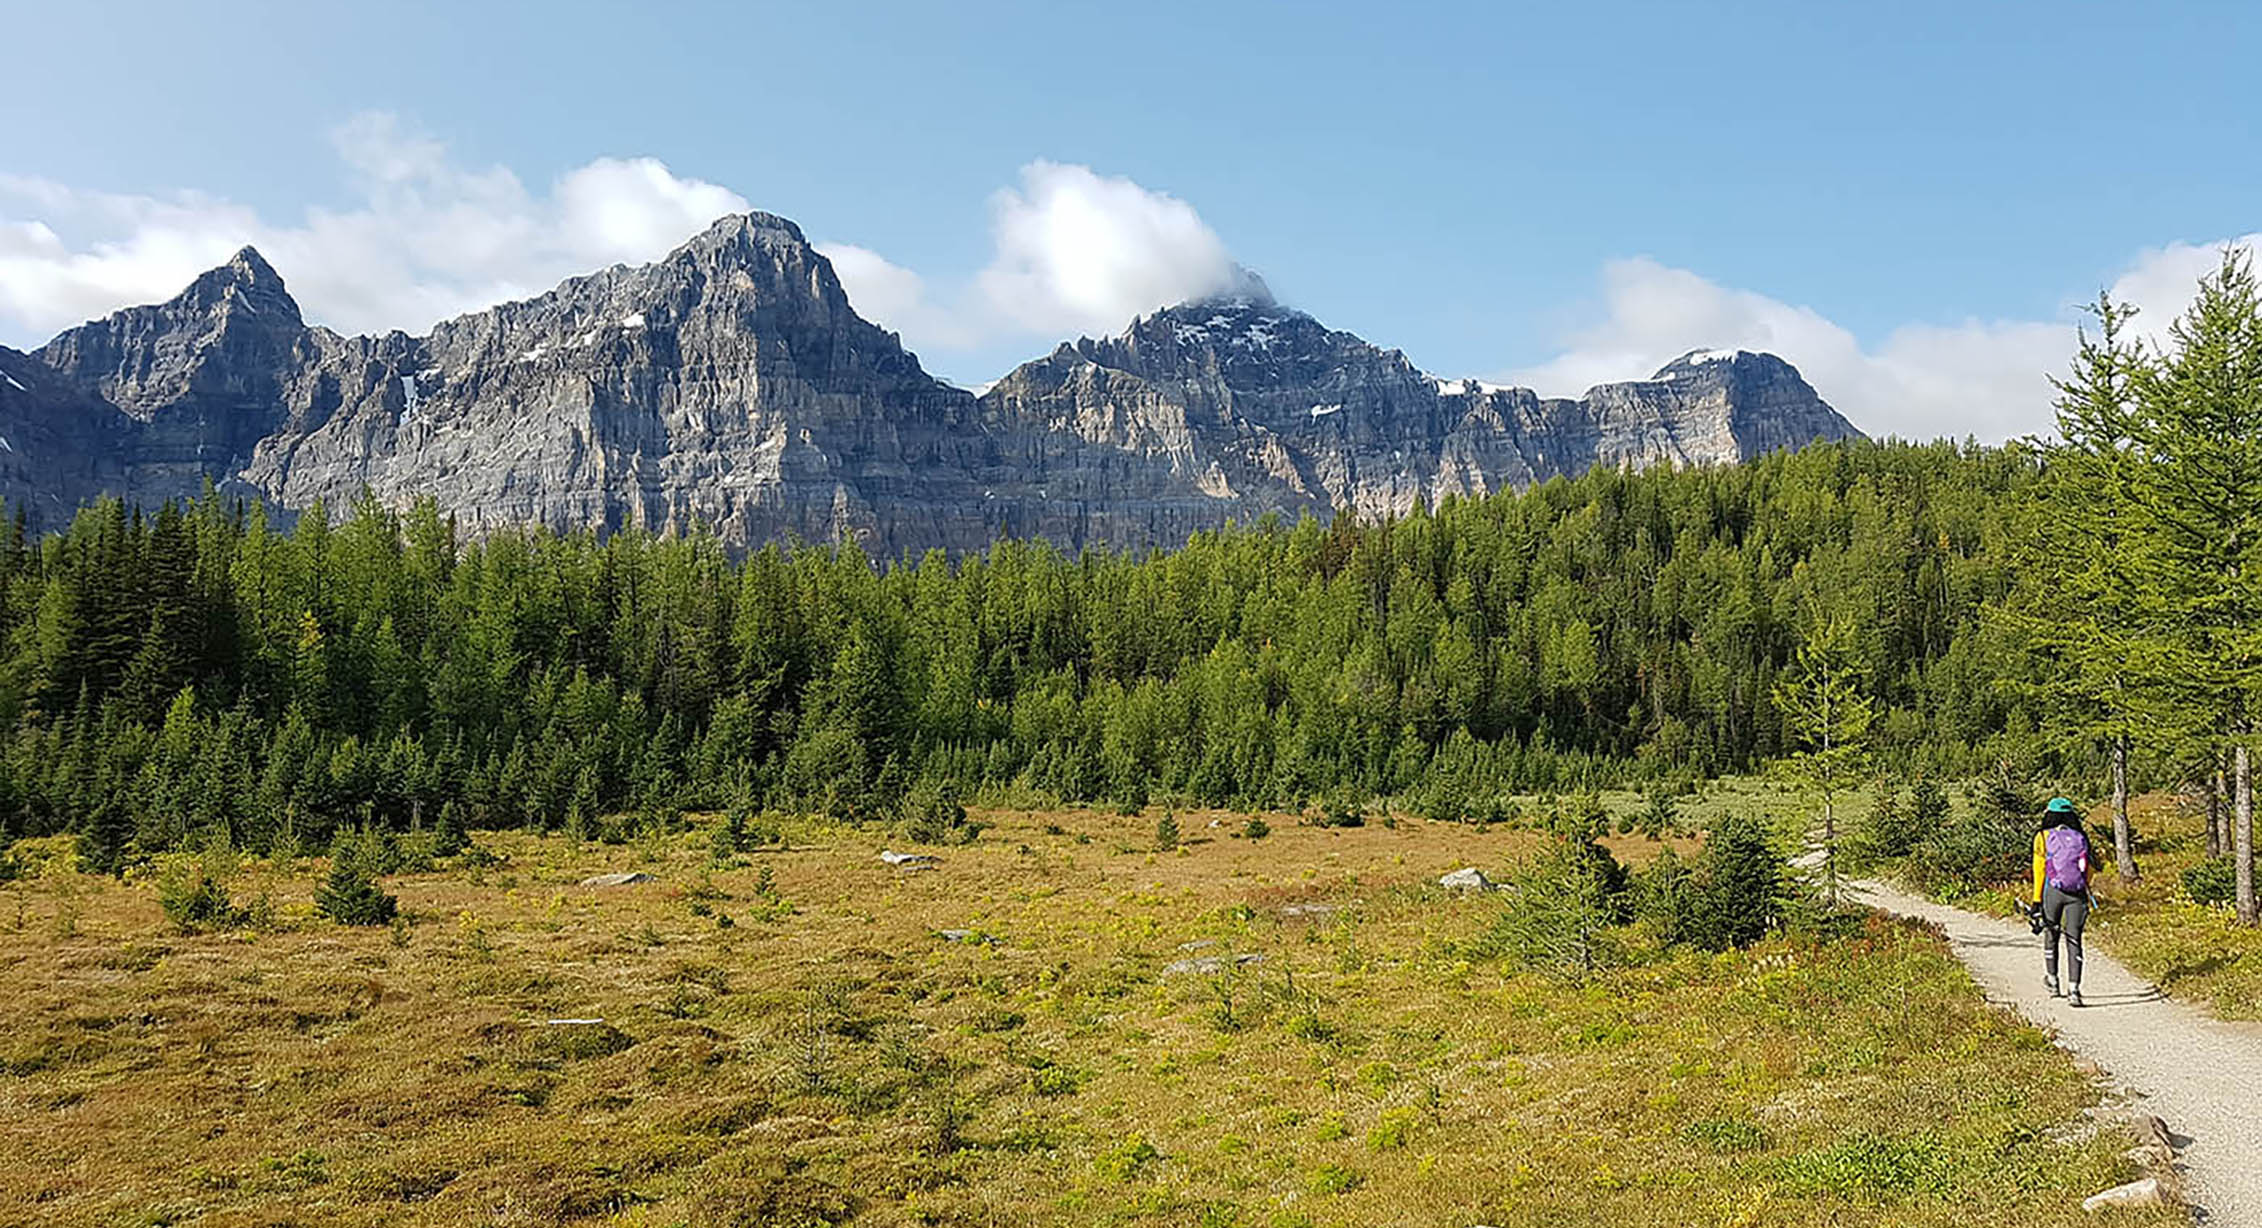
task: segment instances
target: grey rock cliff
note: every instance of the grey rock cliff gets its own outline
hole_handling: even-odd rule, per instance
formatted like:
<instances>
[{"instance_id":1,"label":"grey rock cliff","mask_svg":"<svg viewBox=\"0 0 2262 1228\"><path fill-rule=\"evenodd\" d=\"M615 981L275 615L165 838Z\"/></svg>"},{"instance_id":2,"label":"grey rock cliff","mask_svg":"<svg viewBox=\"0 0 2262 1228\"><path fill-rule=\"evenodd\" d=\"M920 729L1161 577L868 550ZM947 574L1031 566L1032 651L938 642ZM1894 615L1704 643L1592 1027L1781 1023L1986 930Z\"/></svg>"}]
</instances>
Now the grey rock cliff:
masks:
<instances>
[{"instance_id":1,"label":"grey rock cliff","mask_svg":"<svg viewBox=\"0 0 2262 1228\"><path fill-rule=\"evenodd\" d=\"M289 508L344 508L365 489L390 504L429 494L473 533L511 525L680 531L705 523L737 549L788 538L855 541L877 556L976 549L1002 535L1041 535L1062 546L1176 544L1190 532L1271 512L1393 514L1607 464L1719 463L1855 432L1786 364L1767 355L1689 355L1642 382L1600 387L1577 401L1436 380L1387 351L1272 302L1252 277L1243 296L1182 305L1143 317L1117 338L1077 340L1017 369L979 398L928 376L893 334L857 316L828 262L790 221L760 213L725 218L660 261L574 278L542 296L445 321L426 336L345 337L305 323L277 273L249 248L166 303L129 309L64 333L32 355L0 348L0 494L57 514L101 492L152 503L214 485Z\"/></svg>"},{"instance_id":2,"label":"grey rock cliff","mask_svg":"<svg viewBox=\"0 0 2262 1228\"><path fill-rule=\"evenodd\" d=\"M1116 339L1078 341L1009 374L981 398L988 421L1042 425L1046 438L1071 437L1091 446L1062 456L1067 472L1051 477L1054 490L1101 503L1144 505L1177 536L1230 515L1348 509L1369 516L1402 514L1453 495L1479 496L1607 465L1724 464L1816 440L1860 437L1786 362L1766 354L1692 352L1643 381L1599 386L1578 399L1541 398L1530 390L1431 378L1404 358L1259 296L1184 304L1142 318ZM1111 473L1077 469L1073 464L1095 451L1123 458ZM1053 457L1031 457L1028 471L1048 474ZM1135 473L1153 483L1153 489L1126 490ZM1106 479L1103 491L1086 489L1092 477ZM1142 472L1128 462L1134 456L1151 462Z\"/></svg>"}]
</instances>

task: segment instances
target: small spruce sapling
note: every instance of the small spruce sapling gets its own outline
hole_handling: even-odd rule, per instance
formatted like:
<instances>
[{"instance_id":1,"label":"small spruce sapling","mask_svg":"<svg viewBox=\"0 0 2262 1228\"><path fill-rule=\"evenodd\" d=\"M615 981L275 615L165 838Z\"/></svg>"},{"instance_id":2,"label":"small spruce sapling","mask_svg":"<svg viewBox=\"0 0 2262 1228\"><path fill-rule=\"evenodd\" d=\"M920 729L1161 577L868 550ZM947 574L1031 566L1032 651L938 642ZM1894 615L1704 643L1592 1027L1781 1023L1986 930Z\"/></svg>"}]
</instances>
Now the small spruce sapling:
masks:
<instances>
[{"instance_id":1,"label":"small spruce sapling","mask_svg":"<svg viewBox=\"0 0 2262 1228\"><path fill-rule=\"evenodd\" d=\"M1650 792L1641 811L1621 817L1616 826L1620 834L1639 833L1649 840L1659 841L1675 829L1677 822L1677 807L1672 795L1660 789Z\"/></svg>"},{"instance_id":2,"label":"small spruce sapling","mask_svg":"<svg viewBox=\"0 0 2262 1228\"><path fill-rule=\"evenodd\" d=\"M116 798L106 798L99 804L78 843L78 858L90 872L113 877L121 877L131 861L136 832L132 816Z\"/></svg>"},{"instance_id":3,"label":"small spruce sapling","mask_svg":"<svg viewBox=\"0 0 2262 1228\"><path fill-rule=\"evenodd\" d=\"M342 925L375 926L390 924L397 914L397 899L380 888L369 870L363 842L342 833L332 848L330 869L325 885L316 892L316 908L319 913Z\"/></svg>"},{"instance_id":4,"label":"small spruce sapling","mask_svg":"<svg viewBox=\"0 0 2262 1228\"><path fill-rule=\"evenodd\" d=\"M432 837L432 854L436 857L454 857L464 852L468 844L461 804L451 799L442 805Z\"/></svg>"}]
</instances>

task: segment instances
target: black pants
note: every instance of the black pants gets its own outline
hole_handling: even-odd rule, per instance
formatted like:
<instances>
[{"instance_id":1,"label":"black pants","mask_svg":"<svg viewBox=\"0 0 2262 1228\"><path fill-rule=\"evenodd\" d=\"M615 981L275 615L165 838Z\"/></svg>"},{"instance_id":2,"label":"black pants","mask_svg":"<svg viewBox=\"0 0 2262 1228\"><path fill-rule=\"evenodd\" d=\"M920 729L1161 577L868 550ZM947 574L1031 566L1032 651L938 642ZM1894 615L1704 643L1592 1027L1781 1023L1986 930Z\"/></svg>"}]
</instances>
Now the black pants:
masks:
<instances>
[{"instance_id":1,"label":"black pants","mask_svg":"<svg viewBox=\"0 0 2262 1228\"><path fill-rule=\"evenodd\" d=\"M2091 902L2086 892L2066 892L2053 885L2045 884L2041 902L2045 926L2041 935L2044 949L2046 975L2056 979L2059 969L2058 941L2062 932L2069 966L2067 984L2077 988L2081 982L2083 959L2082 935Z\"/></svg>"}]
</instances>

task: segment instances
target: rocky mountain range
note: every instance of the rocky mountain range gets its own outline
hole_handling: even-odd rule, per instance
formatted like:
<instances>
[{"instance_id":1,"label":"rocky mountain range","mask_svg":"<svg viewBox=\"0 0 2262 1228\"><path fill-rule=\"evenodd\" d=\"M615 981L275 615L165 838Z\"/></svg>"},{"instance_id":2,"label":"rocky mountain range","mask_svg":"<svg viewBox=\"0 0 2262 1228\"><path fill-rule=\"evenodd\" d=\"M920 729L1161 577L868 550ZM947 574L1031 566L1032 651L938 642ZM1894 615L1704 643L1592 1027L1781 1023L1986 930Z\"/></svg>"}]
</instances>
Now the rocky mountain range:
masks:
<instances>
[{"instance_id":1,"label":"rocky mountain range","mask_svg":"<svg viewBox=\"0 0 2262 1228\"><path fill-rule=\"evenodd\" d=\"M658 262L574 278L543 295L445 321L425 336L346 337L305 321L279 275L249 247L166 303L130 308L65 332L31 354L0 347L0 496L30 504L43 524L106 492L148 505L216 486L288 509L345 508L365 489L392 504L431 494L473 534L509 525L679 531L703 521L736 549L781 539L854 540L877 556L977 549L1002 535L1043 536L1062 546L1176 544L1190 532L1270 512L1385 515L1612 464L1728 464L1775 449L1860 435L1778 357L1694 351L1646 380L1599 386L1576 400L1428 376L1405 358L1273 301L1252 277L1241 294L1158 310L1111 339L1079 339L1016 369L978 396L929 376L893 334L857 315L829 263L789 220L757 213L726 217Z\"/></svg>"}]
</instances>

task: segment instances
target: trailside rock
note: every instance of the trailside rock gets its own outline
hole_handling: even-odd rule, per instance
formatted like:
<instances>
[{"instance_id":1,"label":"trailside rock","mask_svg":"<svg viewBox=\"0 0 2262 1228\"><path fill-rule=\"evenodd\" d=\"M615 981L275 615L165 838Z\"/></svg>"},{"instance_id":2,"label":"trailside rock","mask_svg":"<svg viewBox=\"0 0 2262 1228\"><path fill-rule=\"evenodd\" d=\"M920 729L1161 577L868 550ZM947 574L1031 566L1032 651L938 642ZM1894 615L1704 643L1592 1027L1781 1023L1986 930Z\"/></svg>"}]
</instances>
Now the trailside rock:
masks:
<instances>
[{"instance_id":1,"label":"trailside rock","mask_svg":"<svg viewBox=\"0 0 2262 1228\"><path fill-rule=\"evenodd\" d=\"M2173 1137L2163 1119L2154 1114L2136 1114L2129 1119L2129 1129L2132 1137L2139 1146L2148 1146L2173 1153L2175 1149Z\"/></svg>"},{"instance_id":2,"label":"trailside rock","mask_svg":"<svg viewBox=\"0 0 2262 1228\"><path fill-rule=\"evenodd\" d=\"M2082 1203L2082 1210L2092 1214L2116 1208L2139 1208L2171 1205L2172 1200L2168 1196L2160 1179L2152 1176L2101 1192L2086 1199Z\"/></svg>"},{"instance_id":3,"label":"trailside rock","mask_svg":"<svg viewBox=\"0 0 2262 1228\"><path fill-rule=\"evenodd\" d=\"M1466 867L1441 876L1438 881L1439 885L1450 890L1466 892L1488 892L1499 888L1480 870L1473 867Z\"/></svg>"}]
</instances>

